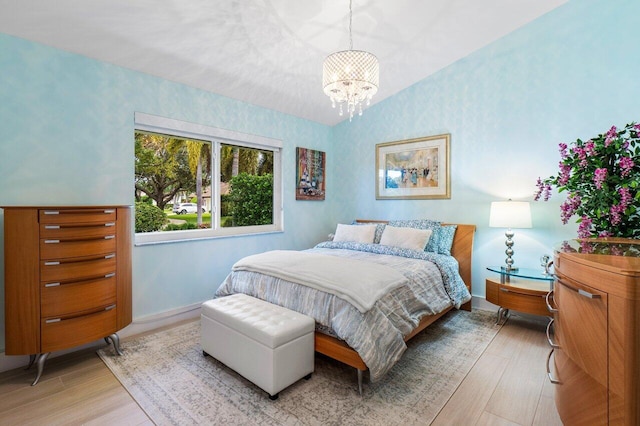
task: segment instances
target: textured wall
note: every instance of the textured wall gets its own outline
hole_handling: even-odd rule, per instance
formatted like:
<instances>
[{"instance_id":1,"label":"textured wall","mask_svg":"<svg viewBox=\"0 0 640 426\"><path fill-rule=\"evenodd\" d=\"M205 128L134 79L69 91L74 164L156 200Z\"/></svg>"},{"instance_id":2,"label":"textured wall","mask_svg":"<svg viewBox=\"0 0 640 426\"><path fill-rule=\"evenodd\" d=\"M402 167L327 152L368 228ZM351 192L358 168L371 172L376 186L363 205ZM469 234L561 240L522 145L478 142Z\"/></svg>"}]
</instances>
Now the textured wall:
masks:
<instances>
[{"instance_id":1,"label":"textured wall","mask_svg":"<svg viewBox=\"0 0 640 426\"><path fill-rule=\"evenodd\" d=\"M631 121L640 121L640 85L638 79L640 55L636 54L640 31L636 21L640 13L640 1L621 1L592 0L570 2L366 111L362 117L335 127L336 142L340 147L335 179L341 186L337 217L344 221L354 216L374 218L430 218L477 225L474 256L473 283L475 295L484 296L485 267L504 262L504 230L488 228L490 202L505 199L532 200L536 179L556 173L559 159L557 144L591 137L606 131L612 125L622 126ZM451 133L451 168L452 196L450 200L375 200L375 144L443 133ZM532 203L533 229L515 230L515 262L523 266L537 267L541 254L550 253L555 242L575 237L576 224L561 225L558 206L565 197L554 195L549 203Z\"/></svg>"},{"instance_id":2,"label":"textured wall","mask_svg":"<svg viewBox=\"0 0 640 426\"><path fill-rule=\"evenodd\" d=\"M322 240L333 226L332 206L337 188L332 178L334 151L329 127L239 102L189 87L15 38L0 34L0 118L0 205L133 204L134 156L134 112L136 111L283 140L284 233L226 238L151 246L135 247L133 253L133 280L134 318L161 312L198 302L211 297L236 260L245 255L276 248L306 248ZM323 201L295 201L295 146L324 150L327 154L327 199ZM0 312L0 353L4 346L4 314ZM0 277L0 310L3 310L4 282Z\"/></svg>"}]
</instances>

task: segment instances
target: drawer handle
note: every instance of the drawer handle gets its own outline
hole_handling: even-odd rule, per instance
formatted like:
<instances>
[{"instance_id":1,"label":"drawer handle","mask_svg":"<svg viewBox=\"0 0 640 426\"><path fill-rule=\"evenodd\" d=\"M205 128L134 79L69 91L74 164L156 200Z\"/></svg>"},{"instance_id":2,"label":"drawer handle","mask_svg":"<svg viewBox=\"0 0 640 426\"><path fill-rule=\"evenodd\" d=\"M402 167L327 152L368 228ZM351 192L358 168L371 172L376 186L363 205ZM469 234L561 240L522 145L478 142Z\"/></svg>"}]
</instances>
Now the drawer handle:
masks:
<instances>
[{"instance_id":1,"label":"drawer handle","mask_svg":"<svg viewBox=\"0 0 640 426\"><path fill-rule=\"evenodd\" d=\"M115 235L108 235L103 238L106 240L114 239L115 237Z\"/></svg>"},{"instance_id":2,"label":"drawer handle","mask_svg":"<svg viewBox=\"0 0 640 426\"><path fill-rule=\"evenodd\" d=\"M116 308L116 304L112 304L114 305L107 306L105 309L105 311L109 311L115 308Z\"/></svg>"},{"instance_id":3,"label":"drawer handle","mask_svg":"<svg viewBox=\"0 0 640 426\"><path fill-rule=\"evenodd\" d=\"M578 289L577 291L579 295L592 299L597 299L601 298L601 296L597 294L593 294L588 292L581 289Z\"/></svg>"},{"instance_id":4,"label":"drawer handle","mask_svg":"<svg viewBox=\"0 0 640 426\"><path fill-rule=\"evenodd\" d=\"M104 256L104 259L108 259L115 258L115 254L111 254Z\"/></svg>"},{"instance_id":5,"label":"drawer handle","mask_svg":"<svg viewBox=\"0 0 640 426\"><path fill-rule=\"evenodd\" d=\"M552 314L558 313L560 311L557 309L552 307L552 306L549 300L553 298L554 290L551 290L546 294L545 299L548 311ZM554 303L555 305L555 300Z\"/></svg>"},{"instance_id":6,"label":"drawer handle","mask_svg":"<svg viewBox=\"0 0 640 426\"><path fill-rule=\"evenodd\" d=\"M60 229L60 226L58 225L45 225L45 229L49 230Z\"/></svg>"},{"instance_id":7,"label":"drawer handle","mask_svg":"<svg viewBox=\"0 0 640 426\"><path fill-rule=\"evenodd\" d=\"M115 212L115 210L113 209L105 209L104 212L106 214L111 214Z\"/></svg>"},{"instance_id":8,"label":"drawer handle","mask_svg":"<svg viewBox=\"0 0 640 426\"><path fill-rule=\"evenodd\" d=\"M550 320L546 328L546 334L547 340L550 346L554 349L558 349L561 347L557 344L551 339L550 332L551 327L555 320L556 319L550 319Z\"/></svg>"},{"instance_id":9,"label":"drawer handle","mask_svg":"<svg viewBox=\"0 0 640 426\"><path fill-rule=\"evenodd\" d=\"M54 323L60 322L62 320L59 318L54 318L56 319L51 319L45 320L45 323L49 324Z\"/></svg>"},{"instance_id":10,"label":"drawer handle","mask_svg":"<svg viewBox=\"0 0 640 426\"><path fill-rule=\"evenodd\" d=\"M577 288L574 287L568 284L560 279L558 279L559 282L567 288L578 293L579 295L592 299L597 299L601 298L601 296L597 294L593 294L584 290Z\"/></svg>"},{"instance_id":11,"label":"drawer handle","mask_svg":"<svg viewBox=\"0 0 640 426\"><path fill-rule=\"evenodd\" d=\"M554 353L555 349L551 349L547 358L546 365L546 369L548 377L551 383L560 385L561 383L557 378L553 378L550 370L550 366L551 358Z\"/></svg>"},{"instance_id":12,"label":"drawer handle","mask_svg":"<svg viewBox=\"0 0 640 426\"><path fill-rule=\"evenodd\" d=\"M45 240L44 243L47 244L56 244L60 243L60 240Z\"/></svg>"},{"instance_id":13,"label":"drawer handle","mask_svg":"<svg viewBox=\"0 0 640 426\"><path fill-rule=\"evenodd\" d=\"M60 265L60 262L58 261L48 261L43 263L45 264L43 265L48 266L53 266Z\"/></svg>"},{"instance_id":14,"label":"drawer handle","mask_svg":"<svg viewBox=\"0 0 640 426\"><path fill-rule=\"evenodd\" d=\"M107 227L111 227L115 226L115 222L111 222L109 223L105 223L105 225L103 226Z\"/></svg>"},{"instance_id":15,"label":"drawer handle","mask_svg":"<svg viewBox=\"0 0 640 426\"><path fill-rule=\"evenodd\" d=\"M504 287L500 287L500 291L508 293L509 291L508 289Z\"/></svg>"},{"instance_id":16,"label":"drawer handle","mask_svg":"<svg viewBox=\"0 0 640 426\"><path fill-rule=\"evenodd\" d=\"M44 214L47 215L57 215L61 212L57 211L44 211Z\"/></svg>"},{"instance_id":17,"label":"drawer handle","mask_svg":"<svg viewBox=\"0 0 640 426\"><path fill-rule=\"evenodd\" d=\"M45 287L54 287L59 286L62 284L59 282L55 282L57 283L49 283L45 284Z\"/></svg>"},{"instance_id":18,"label":"drawer handle","mask_svg":"<svg viewBox=\"0 0 640 426\"><path fill-rule=\"evenodd\" d=\"M109 274L105 274L104 277L105 278L110 278L116 275L115 273L107 273Z\"/></svg>"}]
</instances>

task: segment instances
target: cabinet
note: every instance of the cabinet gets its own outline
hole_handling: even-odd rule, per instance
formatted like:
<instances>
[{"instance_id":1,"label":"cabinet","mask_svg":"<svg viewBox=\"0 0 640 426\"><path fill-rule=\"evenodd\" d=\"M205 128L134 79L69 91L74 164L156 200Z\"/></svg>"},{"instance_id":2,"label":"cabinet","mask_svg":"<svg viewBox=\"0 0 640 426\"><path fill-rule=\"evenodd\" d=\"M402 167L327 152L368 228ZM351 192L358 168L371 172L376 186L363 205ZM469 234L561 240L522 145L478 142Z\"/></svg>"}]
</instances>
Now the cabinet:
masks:
<instances>
[{"instance_id":1,"label":"cabinet","mask_svg":"<svg viewBox=\"0 0 640 426\"><path fill-rule=\"evenodd\" d=\"M566 242L555 250L554 263L556 278L553 291L549 295L549 309L553 314L554 336L548 335L552 349L548 359L555 365L555 373L548 367L550 377L555 385L555 399L558 411L564 424L613 425L640 425L640 257L640 247L637 240L608 239Z\"/></svg>"},{"instance_id":2,"label":"cabinet","mask_svg":"<svg viewBox=\"0 0 640 426\"><path fill-rule=\"evenodd\" d=\"M131 209L126 206L94 206L90 207L4 207L5 295L5 354L10 355L30 355L30 366L37 361L37 374L33 384L39 381L47 358L51 352L81 345L104 337L120 353L117 331L130 324L132 317L131 270Z\"/></svg>"},{"instance_id":3,"label":"cabinet","mask_svg":"<svg viewBox=\"0 0 640 426\"><path fill-rule=\"evenodd\" d=\"M497 324L507 319L509 310L513 310L538 315L549 316L545 301L545 297L550 290L553 276L542 271L528 268L521 268L507 272L503 267L487 267L487 270L501 274L499 279L486 278L486 300L500 307L498 311Z\"/></svg>"}]
</instances>

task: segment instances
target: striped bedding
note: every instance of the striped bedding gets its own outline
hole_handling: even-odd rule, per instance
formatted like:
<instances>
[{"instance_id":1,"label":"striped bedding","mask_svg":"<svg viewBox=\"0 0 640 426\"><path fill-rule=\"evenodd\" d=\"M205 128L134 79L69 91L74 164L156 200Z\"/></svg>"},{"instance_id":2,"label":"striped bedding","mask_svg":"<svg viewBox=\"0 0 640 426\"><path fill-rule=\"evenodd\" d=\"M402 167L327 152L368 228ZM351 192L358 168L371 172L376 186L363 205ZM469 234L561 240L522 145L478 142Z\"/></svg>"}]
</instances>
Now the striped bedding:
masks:
<instances>
[{"instance_id":1,"label":"striped bedding","mask_svg":"<svg viewBox=\"0 0 640 426\"><path fill-rule=\"evenodd\" d=\"M334 295L278 278L250 271L240 270L231 272L216 292L216 296L220 297L236 293L243 293L305 314L315 319L318 330L335 336L343 340L358 353L369 369L371 382L378 380L396 363L406 349L404 339L418 324L423 316L439 313L452 306L458 307L472 298L458 273L458 264L454 257L428 252L423 252L380 245L345 242L324 242L309 250L314 253L344 257L386 265L400 272L407 277L406 285L395 288L378 300L370 310L363 313L346 301Z\"/></svg>"}]
</instances>

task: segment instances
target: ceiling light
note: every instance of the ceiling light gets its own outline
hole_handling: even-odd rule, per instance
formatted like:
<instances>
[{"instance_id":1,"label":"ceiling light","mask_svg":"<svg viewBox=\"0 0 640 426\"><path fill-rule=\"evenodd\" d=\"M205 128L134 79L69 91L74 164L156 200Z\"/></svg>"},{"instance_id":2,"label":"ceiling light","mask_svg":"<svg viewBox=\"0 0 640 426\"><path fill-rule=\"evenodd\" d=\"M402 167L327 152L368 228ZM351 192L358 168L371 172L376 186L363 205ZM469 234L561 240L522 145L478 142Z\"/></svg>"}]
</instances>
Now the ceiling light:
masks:
<instances>
[{"instance_id":1,"label":"ceiling light","mask_svg":"<svg viewBox=\"0 0 640 426\"><path fill-rule=\"evenodd\" d=\"M353 50L352 29L352 0L350 0L349 11L349 28L350 46L349 50L335 52L326 58L323 65L323 86L324 92L330 99L334 108L339 104L339 115L343 115L343 105L345 106L351 120L356 110L362 116L362 103L366 102L367 107L372 97L377 93L379 82L379 65L376 56L366 51Z\"/></svg>"}]
</instances>

